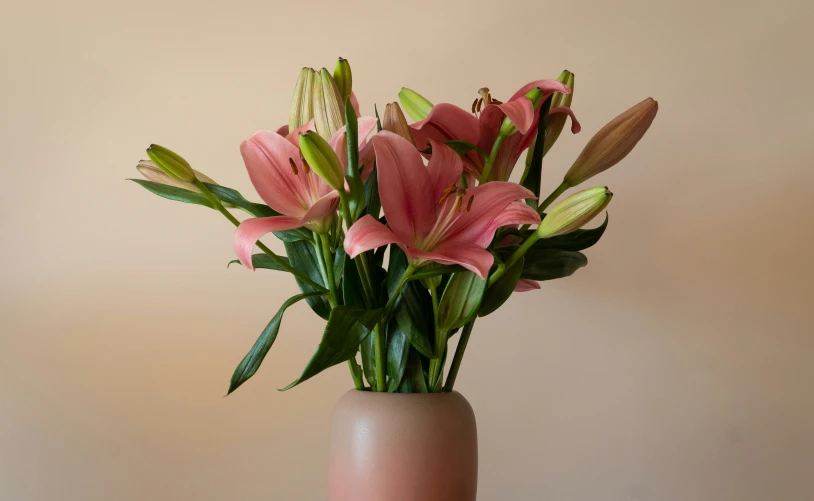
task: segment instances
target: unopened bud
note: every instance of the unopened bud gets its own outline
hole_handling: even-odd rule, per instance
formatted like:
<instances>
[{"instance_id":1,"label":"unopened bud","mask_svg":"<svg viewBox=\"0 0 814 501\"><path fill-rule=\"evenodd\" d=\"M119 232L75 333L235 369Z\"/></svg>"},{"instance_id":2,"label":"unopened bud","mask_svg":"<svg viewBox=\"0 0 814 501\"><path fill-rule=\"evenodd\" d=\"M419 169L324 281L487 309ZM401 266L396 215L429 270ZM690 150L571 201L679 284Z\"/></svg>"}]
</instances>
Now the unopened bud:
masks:
<instances>
[{"instance_id":1,"label":"unopened bud","mask_svg":"<svg viewBox=\"0 0 814 501\"><path fill-rule=\"evenodd\" d=\"M314 69L310 68L303 68L300 73L293 93L289 115L289 130L293 131L301 127L309 122L314 117L313 108L314 81L316 73Z\"/></svg>"},{"instance_id":2,"label":"unopened bud","mask_svg":"<svg viewBox=\"0 0 814 501\"><path fill-rule=\"evenodd\" d=\"M557 140L565 126L568 116L566 113L556 113L548 117L545 128L545 141L543 154L545 155ZM574 90L574 74L566 69L557 79L557 81L565 84L571 89L571 93L567 94L555 92L552 96L551 108L566 107L570 107L572 102Z\"/></svg>"},{"instance_id":3,"label":"unopened bud","mask_svg":"<svg viewBox=\"0 0 814 501\"><path fill-rule=\"evenodd\" d=\"M154 163L159 168L167 175L177 180L189 182L194 182L196 178L195 174L189 163L179 155L172 151L159 145L153 144L146 150L149 157Z\"/></svg>"},{"instance_id":4,"label":"unopened bud","mask_svg":"<svg viewBox=\"0 0 814 501\"><path fill-rule=\"evenodd\" d=\"M320 136L326 139L330 139L335 132L344 125L344 106L340 104L340 97L338 88L331 75L327 69L323 68L315 76L314 84L313 107L314 119L315 127Z\"/></svg>"},{"instance_id":5,"label":"unopened bud","mask_svg":"<svg viewBox=\"0 0 814 501\"><path fill-rule=\"evenodd\" d=\"M336 154L327 141L318 134L312 131L308 131L299 135L299 145L302 154L309 167L321 177L328 185L337 190L344 190L344 176L342 164Z\"/></svg>"},{"instance_id":6,"label":"unopened bud","mask_svg":"<svg viewBox=\"0 0 814 501\"><path fill-rule=\"evenodd\" d=\"M584 190L568 197L555 205L551 209L536 230L537 234L540 238L547 238L571 232L580 228L589 222L609 204L613 194L606 187L602 186Z\"/></svg>"},{"instance_id":7,"label":"unopened bud","mask_svg":"<svg viewBox=\"0 0 814 501\"><path fill-rule=\"evenodd\" d=\"M394 133L409 141L411 144L415 145L410 128L404 115L398 103L394 102L386 105L382 122L382 127L383 129Z\"/></svg>"},{"instance_id":8,"label":"unopened bud","mask_svg":"<svg viewBox=\"0 0 814 501\"><path fill-rule=\"evenodd\" d=\"M407 114L416 121L424 120L429 114L433 107L433 104L425 98L416 92L405 87L398 94L400 102Z\"/></svg>"},{"instance_id":9,"label":"unopened bud","mask_svg":"<svg viewBox=\"0 0 814 501\"><path fill-rule=\"evenodd\" d=\"M136 167L140 174L146 179L153 182L195 192L201 192L193 183L176 179L168 175L163 171L157 167L155 163L149 160L141 160ZM216 185L216 182L204 174L196 170L193 170L196 178L200 181L204 183Z\"/></svg>"},{"instance_id":10,"label":"unopened bud","mask_svg":"<svg viewBox=\"0 0 814 501\"><path fill-rule=\"evenodd\" d=\"M586 146L564 177L564 181L571 186L575 186L615 165L630 153L649 128L658 111L658 103L651 98L647 98L615 118L596 133Z\"/></svg>"},{"instance_id":11,"label":"unopened bud","mask_svg":"<svg viewBox=\"0 0 814 501\"><path fill-rule=\"evenodd\" d=\"M340 57L337 61L333 74L333 78L338 88L342 103L344 103L352 93L352 74L349 62L345 59Z\"/></svg>"}]
</instances>

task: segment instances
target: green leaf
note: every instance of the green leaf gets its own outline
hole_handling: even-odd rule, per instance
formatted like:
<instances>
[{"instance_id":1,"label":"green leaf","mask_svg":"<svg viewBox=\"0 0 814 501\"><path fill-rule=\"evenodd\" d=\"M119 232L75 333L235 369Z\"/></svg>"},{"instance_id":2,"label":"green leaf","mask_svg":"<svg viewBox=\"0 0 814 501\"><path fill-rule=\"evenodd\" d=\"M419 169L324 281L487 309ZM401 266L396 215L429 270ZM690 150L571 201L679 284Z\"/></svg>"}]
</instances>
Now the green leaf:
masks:
<instances>
[{"instance_id":1,"label":"green leaf","mask_svg":"<svg viewBox=\"0 0 814 501\"><path fill-rule=\"evenodd\" d=\"M423 368L420 354L416 350L409 350L407 367L404 376L399 387L399 393L428 393L425 373Z\"/></svg>"},{"instance_id":2,"label":"green leaf","mask_svg":"<svg viewBox=\"0 0 814 501\"><path fill-rule=\"evenodd\" d=\"M461 327L474 317L477 312L483 297L487 281L469 270L453 274L445 288L439 304L437 324L440 329L449 330Z\"/></svg>"},{"instance_id":3,"label":"green leaf","mask_svg":"<svg viewBox=\"0 0 814 501\"><path fill-rule=\"evenodd\" d=\"M520 278L523 269L524 257L519 258L510 268L506 269L499 279L486 290L478 312L479 316L483 317L493 312L505 303L511 295Z\"/></svg>"},{"instance_id":4,"label":"green leaf","mask_svg":"<svg viewBox=\"0 0 814 501\"><path fill-rule=\"evenodd\" d=\"M428 291L416 282L408 282L403 289L401 297L395 309L395 318L400 328L412 345L421 353L429 357L434 357L434 349L429 337L434 331L434 321L432 315L433 310L431 297ZM394 294L398 283L407 267L407 258L403 251L395 245L390 246L390 260L387 273L387 288L390 295Z\"/></svg>"},{"instance_id":5,"label":"green leaf","mask_svg":"<svg viewBox=\"0 0 814 501\"><path fill-rule=\"evenodd\" d=\"M319 265L312 242L308 241L293 241L295 242L284 241L284 245L287 253L290 265L316 283L327 288L327 284L325 284L321 274ZM328 300L323 296L313 296L306 299L311 309L326 321L329 317L331 309ZM305 293L314 292L315 289L295 276L295 279L301 291Z\"/></svg>"},{"instance_id":6,"label":"green leaf","mask_svg":"<svg viewBox=\"0 0 814 501\"><path fill-rule=\"evenodd\" d=\"M377 388L376 362L375 351L375 342L374 335L368 335L361 343L359 348L362 358L362 367L365 378L371 388Z\"/></svg>"},{"instance_id":7,"label":"green leaf","mask_svg":"<svg viewBox=\"0 0 814 501\"><path fill-rule=\"evenodd\" d=\"M534 193L535 197L540 198L542 165L544 155L545 133L545 129L552 100L550 95L544 102L540 109L540 117L538 121L536 134L533 147L527 154L528 161L523 175L521 181L521 185ZM538 209L538 203L537 199L526 199L526 203L536 210Z\"/></svg>"},{"instance_id":8,"label":"green leaf","mask_svg":"<svg viewBox=\"0 0 814 501\"><path fill-rule=\"evenodd\" d=\"M572 251L566 251L555 249L538 249L530 248L524 256L525 261L521 277L523 279L529 279L541 281L563 278L571 275L578 269L587 265L587 258L583 253Z\"/></svg>"},{"instance_id":9,"label":"green leaf","mask_svg":"<svg viewBox=\"0 0 814 501\"><path fill-rule=\"evenodd\" d=\"M603 235L608 225L609 217L606 212L606 217L603 223L599 227L585 230L581 229L565 234L549 238L540 239L532 245L532 249L554 249L570 251L580 251L589 248L597 243Z\"/></svg>"},{"instance_id":10,"label":"green leaf","mask_svg":"<svg viewBox=\"0 0 814 501\"><path fill-rule=\"evenodd\" d=\"M286 309L301 299L315 296L321 293L315 292L305 293L290 298L282 304L276 315L272 318L248 353L242 360L234 372L232 377L227 395L230 394L255 374L275 340L279 331L283 315Z\"/></svg>"},{"instance_id":11,"label":"green leaf","mask_svg":"<svg viewBox=\"0 0 814 501\"><path fill-rule=\"evenodd\" d=\"M341 283L344 275L344 270L345 264L349 259L342 245L339 245L336 249L334 253L334 272L336 284L339 289Z\"/></svg>"},{"instance_id":12,"label":"green leaf","mask_svg":"<svg viewBox=\"0 0 814 501\"><path fill-rule=\"evenodd\" d=\"M255 269L267 269L287 272L287 270L281 266L267 255L262 253L252 255L252 262ZM240 260L232 260L227 264L227 268L233 264L239 264ZM287 263L289 259L284 256L280 256L283 261Z\"/></svg>"},{"instance_id":13,"label":"green leaf","mask_svg":"<svg viewBox=\"0 0 814 501\"><path fill-rule=\"evenodd\" d=\"M175 201L200 205L210 208L214 208L207 198L203 194L176 187L140 179L128 179L143 187L149 191L163 198Z\"/></svg>"},{"instance_id":14,"label":"green leaf","mask_svg":"<svg viewBox=\"0 0 814 501\"><path fill-rule=\"evenodd\" d=\"M410 344L406 336L395 321L391 321L388 327L387 344L387 364L388 386L388 392L395 392L399 387L407 366L408 357L410 350Z\"/></svg>"},{"instance_id":15,"label":"green leaf","mask_svg":"<svg viewBox=\"0 0 814 501\"><path fill-rule=\"evenodd\" d=\"M367 213L378 219L381 211L381 203L378 188L377 173L378 169L376 169L374 163L374 168L367 180L365 186L365 204Z\"/></svg>"},{"instance_id":16,"label":"green leaf","mask_svg":"<svg viewBox=\"0 0 814 501\"><path fill-rule=\"evenodd\" d=\"M371 310L350 306L338 306L330 311L330 315L321 340L316 351L306 366L300 377L282 390L287 390L307 380L328 368L346 361L355 356L360 344L364 341L381 316L381 310Z\"/></svg>"},{"instance_id":17,"label":"green leaf","mask_svg":"<svg viewBox=\"0 0 814 501\"><path fill-rule=\"evenodd\" d=\"M440 265L432 267L426 267L415 273L408 279L409 281L435 277L440 275L451 274L458 272L465 271L464 267L457 265Z\"/></svg>"},{"instance_id":18,"label":"green leaf","mask_svg":"<svg viewBox=\"0 0 814 501\"><path fill-rule=\"evenodd\" d=\"M344 268L342 286L342 293L345 305L365 308L370 306L367 302L365 296L361 278L358 271L356 260L346 259L344 263Z\"/></svg>"}]
</instances>

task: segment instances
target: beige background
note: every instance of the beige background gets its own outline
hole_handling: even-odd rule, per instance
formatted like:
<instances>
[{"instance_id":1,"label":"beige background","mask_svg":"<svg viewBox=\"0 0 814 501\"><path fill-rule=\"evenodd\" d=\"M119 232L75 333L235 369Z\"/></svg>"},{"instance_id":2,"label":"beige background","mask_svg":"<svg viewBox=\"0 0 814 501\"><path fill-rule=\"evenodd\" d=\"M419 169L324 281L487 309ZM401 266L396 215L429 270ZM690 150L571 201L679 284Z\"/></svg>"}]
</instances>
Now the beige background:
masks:
<instances>
[{"instance_id":1,"label":"beige background","mask_svg":"<svg viewBox=\"0 0 814 501\"><path fill-rule=\"evenodd\" d=\"M814 207L814 100L811 93L814 8L809 1L547 1L355 3L140 1L5 2L0 22L3 156L0 201L0 500L324 500L327 426L331 405L352 383L341 366L287 394L275 391L294 379L317 343L322 325L303 304L289 311L277 344L256 378L230 398L223 398L231 372L282 300L295 293L294 283L280 275L224 267L231 254L232 227L212 211L162 200L125 181L151 141L170 145L218 181L253 194L239 156L238 143L259 128L274 128L286 121L289 96L300 66L331 66L336 55L350 58L364 111L394 99L402 84L434 100L468 105L484 84L504 99L525 82L571 69L577 76L575 108L585 128L581 136L563 136L545 163L545 180L550 190L594 131L623 109L650 95L660 102L660 112L649 134L629 159L597 180L615 191L609 233L589 254L591 264L570 279L545 284L542 291L515 296L503 310L479 322L458 385L477 410L481 440L480 499L576 501L804 501L814 499L814 285L812 218Z\"/></svg>"}]
</instances>

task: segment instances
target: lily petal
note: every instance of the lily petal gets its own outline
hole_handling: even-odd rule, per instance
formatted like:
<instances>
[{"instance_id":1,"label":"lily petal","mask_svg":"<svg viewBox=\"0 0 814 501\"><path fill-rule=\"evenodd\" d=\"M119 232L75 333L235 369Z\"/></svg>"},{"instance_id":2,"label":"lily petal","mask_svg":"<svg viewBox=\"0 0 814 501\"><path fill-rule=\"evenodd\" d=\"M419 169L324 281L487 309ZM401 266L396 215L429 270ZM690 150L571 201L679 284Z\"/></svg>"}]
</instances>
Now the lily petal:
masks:
<instances>
[{"instance_id":1,"label":"lily petal","mask_svg":"<svg viewBox=\"0 0 814 501\"><path fill-rule=\"evenodd\" d=\"M563 106L550 109L549 115L560 113L564 113L568 115L571 119L572 124L571 127L571 132L575 134L581 132L581 126L574 113L570 107Z\"/></svg>"},{"instance_id":2,"label":"lily petal","mask_svg":"<svg viewBox=\"0 0 814 501\"><path fill-rule=\"evenodd\" d=\"M520 133L526 134L534 121L535 113L535 108L531 100L524 96L518 98L499 105L488 105L495 106L501 110L509 119L513 123Z\"/></svg>"},{"instance_id":3,"label":"lily petal","mask_svg":"<svg viewBox=\"0 0 814 501\"><path fill-rule=\"evenodd\" d=\"M541 288L540 284L537 281L528 279L520 279L514 288L514 292L524 292L533 290L537 290Z\"/></svg>"},{"instance_id":4,"label":"lily petal","mask_svg":"<svg viewBox=\"0 0 814 501\"><path fill-rule=\"evenodd\" d=\"M357 140L360 151L361 150L371 132L376 129L377 123L377 118L370 116L358 117L357 126L358 133ZM342 126L334 134L329 141L330 146L336 151L341 138L342 142L346 142L345 136L346 126Z\"/></svg>"},{"instance_id":5,"label":"lily petal","mask_svg":"<svg viewBox=\"0 0 814 501\"><path fill-rule=\"evenodd\" d=\"M304 215L307 209L312 187L310 178L304 171L299 149L287 140L275 132L267 131L260 131L242 143L240 149L251 181L261 198L276 211L299 219ZM300 176L294 173L295 168Z\"/></svg>"},{"instance_id":6,"label":"lily petal","mask_svg":"<svg viewBox=\"0 0 814 501\"><path fill-rule=\"evenodd\" d=\"M417 147L421 149L425 148L429 139L441 142L455 139L464 140L474 144L478 144L479 134L479 126L478 119L469 112L451 104L442 103L433 107L426 119L415 123L410 126L414 132L413 136Z\"/></svg>"},{"instance_id":7,"label":"lily petal","mask_svg":"<svg viewBox=\"0 0 814 501\"><path fill-rule=\"evenodd\" d=\"M524 95L533 89L536 88L540 89L543 93L542 103L552 92L560 92L564 94L570 94L571 90L567 85L552 79L544 79L531 82L520 88L508 101L512 101Z\"/></svg>"},{"instance_id":8,"label":"lily petal","mask_svg":"<svg viewBox=\"0 0 814 501\"><path fill-rule=\"evenodd\" d=\"M461 212L461 216L454 222L454 227L447 237L443 245L466 244L474 244L484 249L491 241L496 227L493 223L496 219L499 225L520 224L512 221L519 219L526 221L533 222L530 212L515 205L509 206L516 200L531 198L535 198L532 192L516 183L506 182L490 182L467 190L463 202L469 209ZM507 210L507 215L501 214Z\"/></svg>"},{"instance_id":9,"label":"lily petal","mask_svg":"<svg viewBox=\"0 0 814 501\"><path fill-rule=\"evenodd\" d=\"M253 270L252 255L253 250L256 243L262 236L270 232L294 229L303 226L298 219L286 216L276 216L272 217L247 219L240 224L235 233L233 244L235 252L241 263L248 268Z\"/></svg>"},{"instance_id":10,"label":"lily petal","mask_svg":"<svg viewBox=\"0 0 814 501\"><path fill-rule=\"evenodd\" d=\"M463 170L463 163L460 156L450 147L430 139L430 143L432 150L432 154L427 168L432 185L432 198L437 204L446 189L457 182L460 178Z\"/></svg>"},{"instance_id":11,"label":"lily petal","mask_svg":"<svg viewBox=\"0 0 814 501\"><path fill-rule=\"evenodd\" d=\"M403 242L410 242L427 234L432 228L435 222L435 208L437 200L433 200L433 187L430 175L418 151L411 143L396 134L386 131L381 131L373 137L378 171L378 185L381 202L390 228Z\"/></svg>"},{"instance_id":12,"label":"lily petal","mask_svg":"<svg viewBox=\"0 0 814 501\"><path fill-rule=\"evenodd\" d=\"M432 261L442 264L451 265L458 264L475 273L482 278L486 278L495 258L491 253L476 245L468 244L470 245L442 245L429 252L413 248L408 248L404 250L411 261Z\"/></svg>"},{"instance_id":13,"label":"lily petal","mask_svg":"<svg viewBox=\"0 0 814 501\"><path fill-rule=\"evenodd\" d=\"M325 222L330 223L329 219L334 215L338 207L339 201L339 193L334 190L318 199L305 213L300 220L300 224L313 223L317 223L318 227L324 226L320 223ZM319 228L323 230L328 228Z\"/></svg>"},{"instance_id":14,"label":"lily petal","mask_svg":"<svg viewBox=\"0 0 814 501\"><path fill-rule=\"evenodd\" d=\"M361 253L369 250L393 243L398 241L396 235L388 228L370 215L365 215L354 223L349 229L344 240L344 250L352 259Z\"/></svg>"},{"instance_id":15,"label":"lily petal","mask_svg":"<svg viewBox=\"0 0 814 501\"><path fill-rule=\"evenodd\" d=\"M525 224L539 224L541 220L538 212L523 202L512 202L505 207L486 227L481 237L474 242L478 245L482 244L485 246L489 244L493 238L495 232L498 228L506 226L515 226Z\"/></svg>"}]
</instances>

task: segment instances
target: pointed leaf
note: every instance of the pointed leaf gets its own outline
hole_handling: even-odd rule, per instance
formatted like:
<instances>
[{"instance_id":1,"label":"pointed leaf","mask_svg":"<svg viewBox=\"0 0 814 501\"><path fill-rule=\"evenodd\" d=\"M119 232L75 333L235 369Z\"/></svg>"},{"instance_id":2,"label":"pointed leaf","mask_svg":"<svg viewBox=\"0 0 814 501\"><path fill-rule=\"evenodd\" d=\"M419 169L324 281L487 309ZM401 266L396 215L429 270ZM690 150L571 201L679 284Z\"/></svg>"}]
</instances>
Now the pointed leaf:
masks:
<instances>
[{"instance_id":1,"label":"pointed leaf","mask_svg":"<svg viewBox=\"0 0 814 501\"><path fill-rule=\"evenodd\" d=\"M322 293L315 292L311 292L291 297L281 305L280 309L267 325L253 346L237 367L233 374L227 394L230 394L255 374L272 345L276 339L279 330L283 315L286 309L301 299L315 296Z\"/></svg>"},{"instance_id":2,"label":"pointed leaf","mask_svg":"<svg viewBox=\"0 0 814 501\"><path fill-rule=\"evenodd\" d=\"M317 259L315 250L311 242L307 241L299 241L289 242L285 241L284 244L291 266L305 275L316 283L327 288L321 275L319 263ZM331 308L326 298L321 296L309 296L306 300L313 311L326 320L329 318ZM308 284L295 277L296 282L303 293L314 292L314 288Z\"/></svg>"},{"instance_id":3,"label":"pointed leaf","mask_svg":"<svg viewBox=\"0 0 814 501\"><path fill-rule=\"evenodd\" d=\"M349 97L345 103L346 140L347 148L347 167L345 176L350 190L349 203L351 212L355 219L361 216L365 200L365 189L358 163L359 152L358 147L358 120Z\"/></svg>"},{"instance_id":4,"label":"pointed leaf","mask_svg":"<svg viewBox=\"0 0 814 501\"><path fill-rule=\"evenodd\" d=\"M399 387L407 366L408 357L410 350L410 344L402 330L399 327L397 322L391 321L388 327L387 344L387 360L388 392L395 392Z\"/></svg>"},{"instance_id":5,"label":"pointed leaf","mask_svg":"<svg viewBox=\"0 0 814 501\"><path fill-rule=\"evenodd\" d=\"M381 310L366 310L362 308L347 306L338 306L330 311L330 315L321 340L316 351L306 366L300 377L282 390L287 390L307 380L328 368L346 361L355 356L360 346L381 316Z\"/></svg>"},{"instance_id":6,"label":"pointed leaf","mask_svg":"<svg viewBox=\"0 0 814 501\"><path fill-rule=\"evenodd\" d=\"M267 255L262 253L252 255L252 262L255 269L267 269L286 272L288 271ZM232 260L227 264L227 268L234 264L239 264L240 260ZM288 262L288 258L284 256L280 256L283 261L287 263Z\"/></svg>"},{"instance_id":7,"label":"pointed leaf","mask_svg":"<svg viewBox=\"0 0 814 501\"><path fill-rule=\"evenodd\" d=\"M163 198L171 200L200 205L211 208L213 208L211 203L203 194L155 182L139 179L128 179L143 187L149 191Z\"/></svg>"},{"instance_id":8,"label":"pointed leaf","mask_svg":"<svg viewBox=\"0 0 814 501\"><path fill-rule=\"evenodd\" d=\"M478 315L483 317L497 310L511 295L520 278L523 269L524 257L519 258L510 268L506 269L499 279L486 290L484 297L479 309Z\"/></svg>"},{"instance_id":9,"label":"pointed leaf","mask_svg":"<svg viewBox=\"0 0 814 501\"><path fill-rule=\"evenodd\" d=\"M572 251L566 251L555 249L535 249L531 248L524 256L525 261L521 278L542 281L556 279L566 277L571 275L578 269L587 265L587 258L583 253Z\"/></svg>"},{"instance_id":10,"label":"pointed leaf","mask_svg":"<svg viewBox=\"0 0 814 501\"><path fill-rule=\"evenodd\" d=\"M553 97L549 96L542 105L539 112L539 118L533 148L528 151L527 156L529 159L520 184L534 193L535 197L539 198L540 194L541 186L542 164L544 155L545 133L546 124L548 121L548 115ZM525 200L528 205L537 210L538 206L538 200L529 198Z\"/></svg>"}]
</instances>

